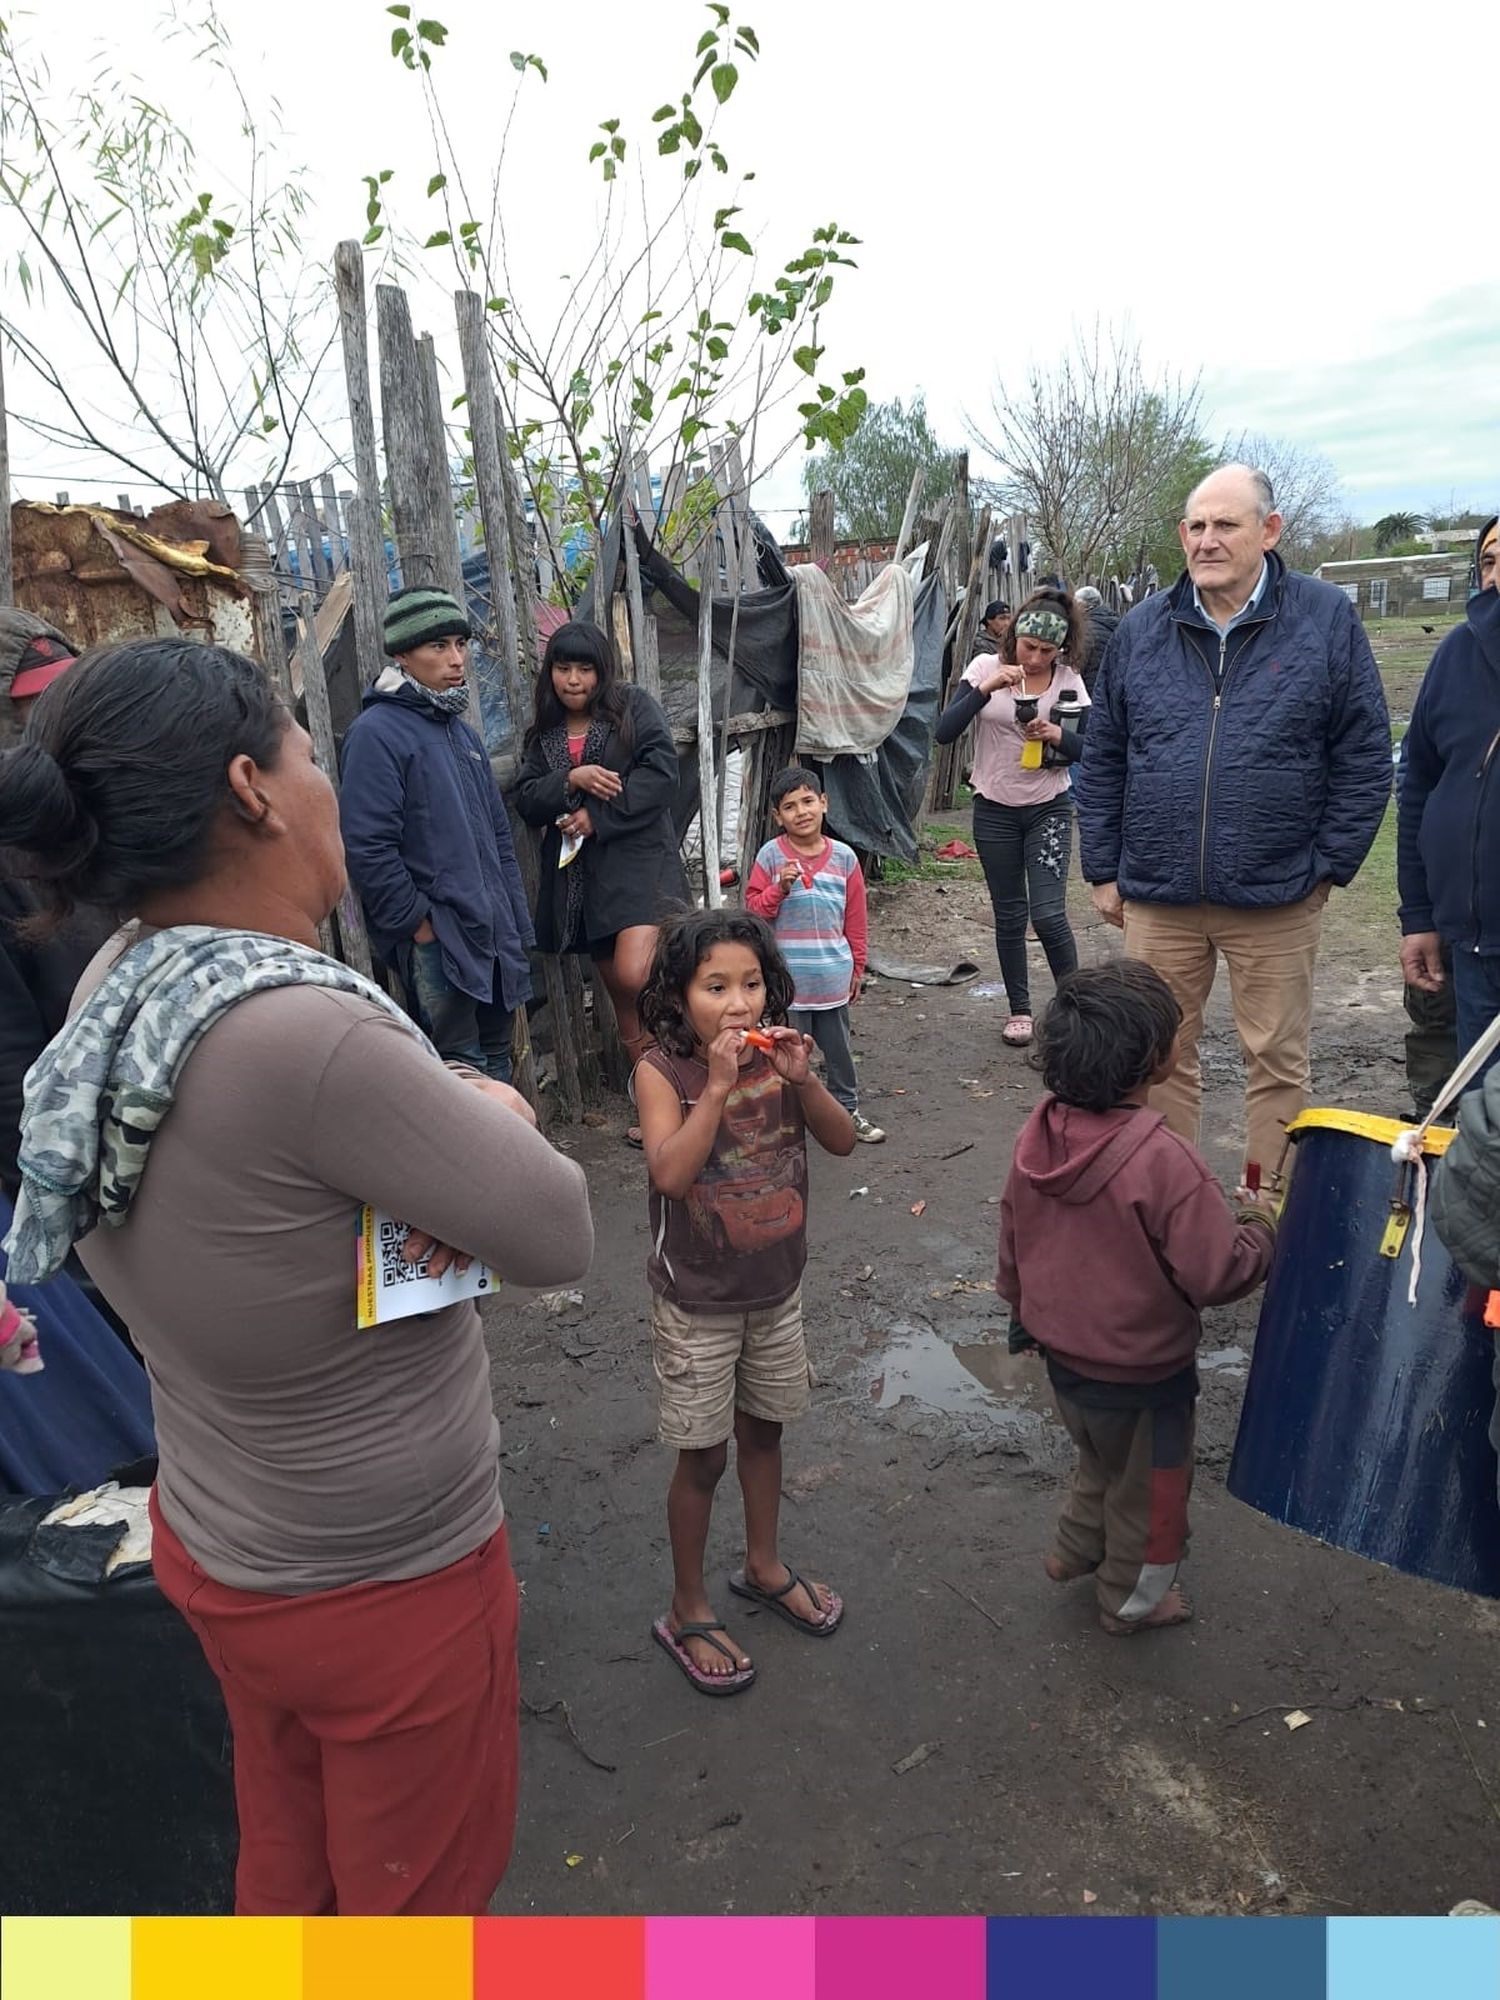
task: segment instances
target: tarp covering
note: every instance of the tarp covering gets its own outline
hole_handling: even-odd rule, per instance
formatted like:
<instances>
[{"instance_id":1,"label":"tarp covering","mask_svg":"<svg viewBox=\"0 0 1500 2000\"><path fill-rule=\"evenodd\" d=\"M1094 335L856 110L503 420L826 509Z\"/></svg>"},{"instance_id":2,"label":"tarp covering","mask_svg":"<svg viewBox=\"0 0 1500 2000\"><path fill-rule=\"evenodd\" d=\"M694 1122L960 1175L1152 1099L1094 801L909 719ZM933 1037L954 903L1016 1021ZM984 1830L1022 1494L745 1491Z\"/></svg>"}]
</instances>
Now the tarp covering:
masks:
<instances>
[{"instance_id":1,"label":"tarp covering","mask_svg":"<svg viewBox=\"0 0 1500 2000\"><path fill-rule=\"evenodd\" d=\"M872 756L896 725L904 708L913 668L913 589L905 567L889 563L852 604L815 564L795 568L799 633L799 699L796 747L799 757Z\"/></svg>"}]
</instances>

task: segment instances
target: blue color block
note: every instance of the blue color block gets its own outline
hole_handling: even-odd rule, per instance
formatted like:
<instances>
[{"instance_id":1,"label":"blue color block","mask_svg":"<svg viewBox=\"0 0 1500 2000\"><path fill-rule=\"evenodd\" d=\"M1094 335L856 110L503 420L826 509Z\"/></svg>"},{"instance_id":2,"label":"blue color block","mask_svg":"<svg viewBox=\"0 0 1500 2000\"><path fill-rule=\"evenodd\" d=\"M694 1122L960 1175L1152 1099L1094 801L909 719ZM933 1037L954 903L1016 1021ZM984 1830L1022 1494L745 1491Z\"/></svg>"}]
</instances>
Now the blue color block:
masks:
<instances>
[{"instance_id":1,"label":"blue color block","mask_svg":"<svg viewBox=\"0 0 1500 2000\"><path fill-rule=\"evenodd\" d=\"M1150 1918L1074 1917L1018 1918L989 1919L986 1937L986 2000L1098 2000L1157 2000L1156 1923Z\"/></svg>"},{"instance_id":2,"label":"blue color block","mask_svg":"<svg viewBox=\"0 0 1500 2000\"><path fill-rule=\"evenodd\" d=\"M1348 1918L1329 1922L1327 1944L1327 2000L1445 2000L1496 2000L1500 1993L1500 1918Z\"/></svg>"},{"instance_id":3,"label":"blue color block","mask_svg":"<svg viewBox=\"0 0 1500 2000\"><path fill-rule=\"evenodd\" d=\"M1325 1920L1318 1918L1164 1918L1157 1923L1157 2000L1327 2000Z\"/></svg>"}]
</instances>

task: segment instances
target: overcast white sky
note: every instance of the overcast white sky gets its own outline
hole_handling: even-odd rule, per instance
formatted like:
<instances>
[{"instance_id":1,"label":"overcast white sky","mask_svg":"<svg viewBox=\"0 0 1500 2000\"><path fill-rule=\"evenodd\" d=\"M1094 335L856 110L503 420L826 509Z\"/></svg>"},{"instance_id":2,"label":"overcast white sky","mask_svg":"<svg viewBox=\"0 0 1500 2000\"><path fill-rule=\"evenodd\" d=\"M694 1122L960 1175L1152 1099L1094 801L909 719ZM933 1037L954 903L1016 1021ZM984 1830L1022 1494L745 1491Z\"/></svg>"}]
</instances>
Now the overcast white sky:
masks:
<instances>
[{"instance_id":1,"label":"overcast white sky","mask_svg":"<svg viewBox=\"0 0 1500 2000\"><path fill-rule=\"evenodd\" d=\"M1200 9L1149 1L1024 7L933 0L896 10L832 0L743 0L734 13L757 28L764 54L725 113L724 138L737 164L756 167L750 222L777 267L815 221L835 219L864 239L859 264L822 328L833 362L864 365L874 397L924 392L940 436L962 443L964 412L983 417L995 381L1054 358L1080 324L1129 321L1153 367L1201 373L1212 430L1267 430L1330 457L1354 512L1367 520L1393 506L1493 505L1500 490L1500 245L1493 207L1496 45L1477 0L1398 17L1323 0ZM450 33L441 86L476 172L487 168L514 83L508 51L536 50L550 66L516 131L525 167L508 222L520 259L537 274L567 269L597 222L599 184L581 164L594 122L615 114L639 131L680 81L707 12L694 0L661 0L636 10L589 0L546 10L429 0ZM318 205L307 238L321 248L363 230L363 172L408 164L407 219L418 224L431 151L411 79L388 56L390 20L376 0L219 0L252 100L278 95L293 146L314 170ZM217 112L195 124L199 85L169 44L151 45L149 1L70 0L65 13L12 18L61 80L83 72L103 46L149 77L212 158ZM55 449L15 434L11 458L18 491L47 494L66 470ZM434 310L417 321L447 327L451 272L434 264ZM795 468L781 473L767 504L795 501Z\"/></svg>"}]
</instances>

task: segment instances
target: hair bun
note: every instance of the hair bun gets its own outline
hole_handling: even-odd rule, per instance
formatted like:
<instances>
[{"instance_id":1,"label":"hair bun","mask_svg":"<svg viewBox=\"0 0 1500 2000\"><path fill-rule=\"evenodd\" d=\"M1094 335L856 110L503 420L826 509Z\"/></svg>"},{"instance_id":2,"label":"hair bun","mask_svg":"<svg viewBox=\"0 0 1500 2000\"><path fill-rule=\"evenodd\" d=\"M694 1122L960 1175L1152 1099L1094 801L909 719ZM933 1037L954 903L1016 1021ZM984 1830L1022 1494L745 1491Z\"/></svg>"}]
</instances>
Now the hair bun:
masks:
<instances>
[{"instance_id":1,"label":"hair bun","mask_svg":"<svg viewBox=\"0 0 1500 2000\"><path fill-rule=\"evenodd\" d=\"M74 792L63 769L50 752L37 743L28 741L0 756L0 846L18 848L49 860L75 859L93 846L98 835L92 818Z\"/></svg>"}]
</instances>

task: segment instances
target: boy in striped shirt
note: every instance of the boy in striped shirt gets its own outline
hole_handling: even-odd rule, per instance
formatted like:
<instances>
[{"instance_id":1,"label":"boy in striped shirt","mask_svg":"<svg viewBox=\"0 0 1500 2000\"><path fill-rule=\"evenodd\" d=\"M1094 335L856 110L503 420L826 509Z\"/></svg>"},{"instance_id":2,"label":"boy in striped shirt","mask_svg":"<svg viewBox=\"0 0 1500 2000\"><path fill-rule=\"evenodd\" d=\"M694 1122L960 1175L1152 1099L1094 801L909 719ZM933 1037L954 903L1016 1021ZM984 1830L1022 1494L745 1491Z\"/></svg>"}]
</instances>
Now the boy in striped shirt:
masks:
<instances>
[{"instance_id":1,"label":"boy in striped shirt","mask_svg":"<svg viewBox=\"0 0 1500 2000\"><path fill-rule=\"evenodd\" d=\"M791 766L776 776L771 791L773 813L781 833L758 852L746 891L747 908L771 923L796 985L790 1025L813 1038L824 1057L827 1087L838 1103L852 1114L857 1139L865 1143L880 1143L886 1133L859 1113L856 1075L850 1037L849 1006L859 999L867 952L866 888L857 857L849 847L828 837L823 829L828 805L817 775L802 766Z\"/></svg>"}]
</instances>

